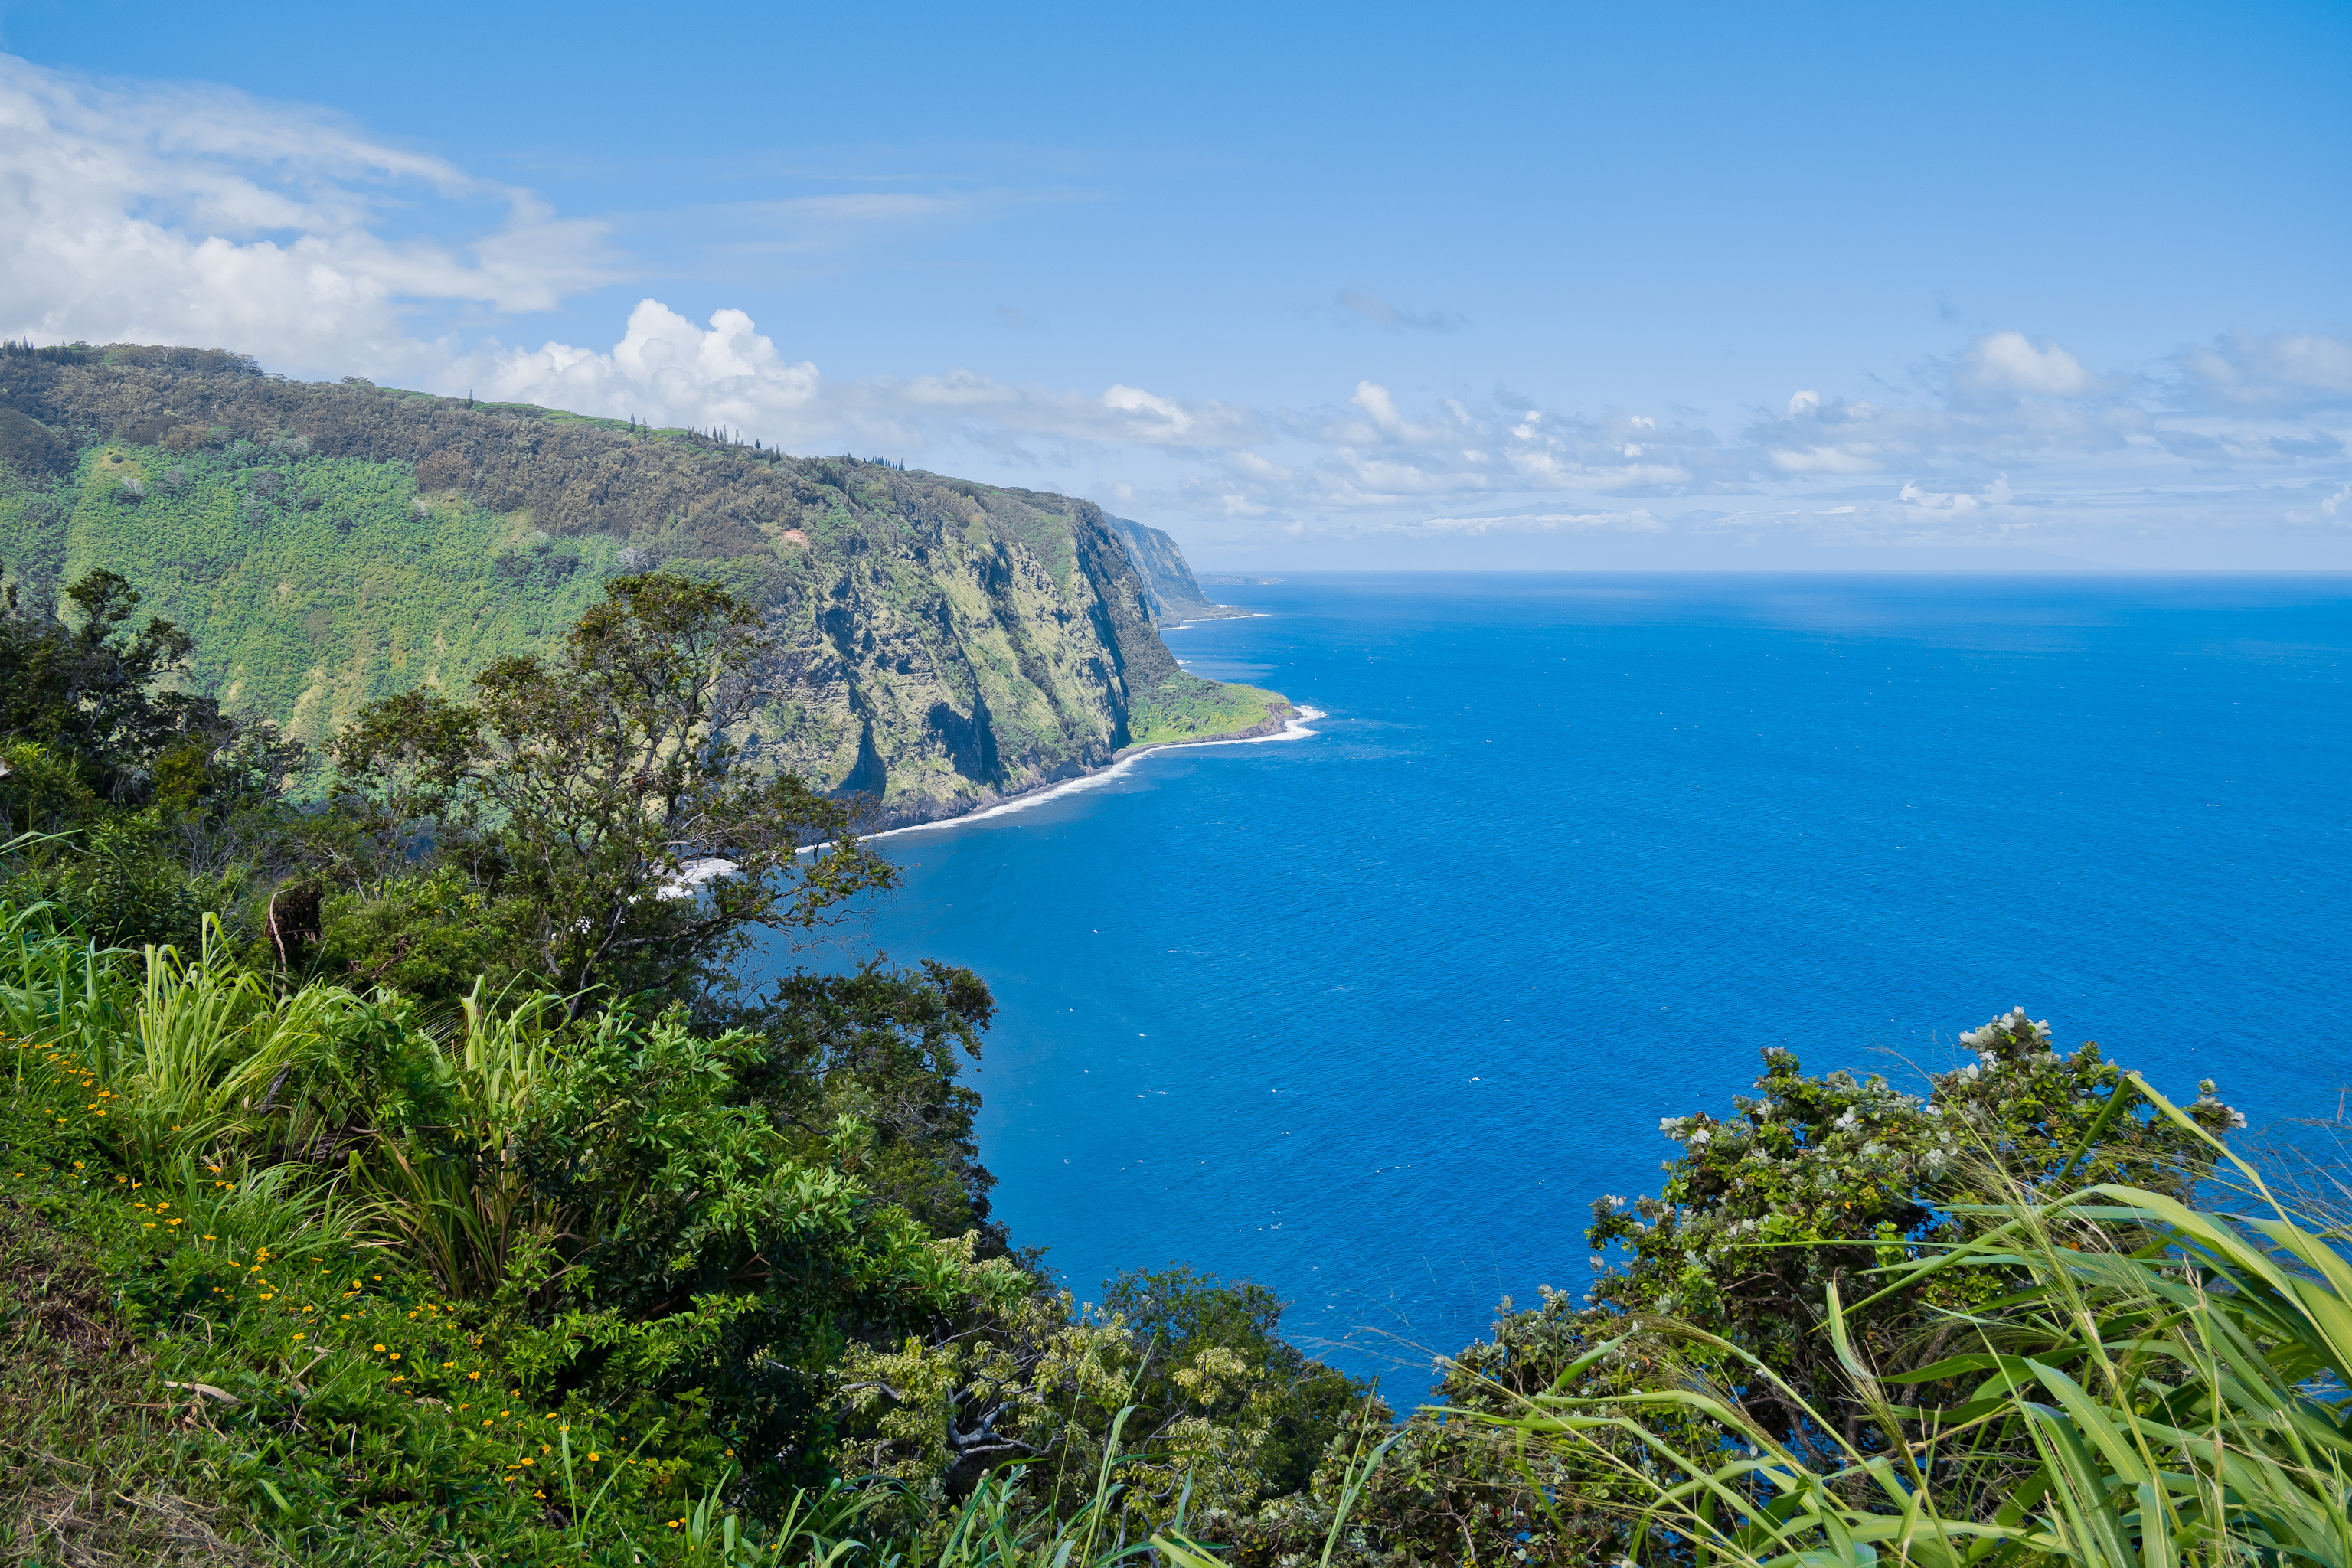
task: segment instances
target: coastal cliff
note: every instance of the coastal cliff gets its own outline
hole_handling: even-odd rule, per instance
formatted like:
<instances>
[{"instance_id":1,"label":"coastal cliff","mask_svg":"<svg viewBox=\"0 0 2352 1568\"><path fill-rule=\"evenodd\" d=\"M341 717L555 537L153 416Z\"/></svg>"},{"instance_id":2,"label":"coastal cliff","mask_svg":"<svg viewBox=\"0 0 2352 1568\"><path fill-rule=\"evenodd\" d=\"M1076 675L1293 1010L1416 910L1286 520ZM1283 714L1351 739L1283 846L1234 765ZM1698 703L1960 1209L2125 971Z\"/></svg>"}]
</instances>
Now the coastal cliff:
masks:
<instances>
[{"instance_id":1,"label":"coastal cliff","mask_svg":"<svg viewBox=\"0 0 2352 1568\"><path fill-rule=\"evenodd\" d=\"M1139 571L1129 531L1087 502L852 458L801 458L698 432L343 383L291 383L219 351L115 345L17 352L0 359L0 565L23 596L40 604L92 567L113 568L197 641L193 688L316 744L371 700L417 686L453 690L495 658L551 645L614 574L662 568L720 581L764 609L779 647L760 675L764 700L737 739L758 763L794 771L828 791L873 795L883 826L955 816L1108 763L1125 748L1277 729L1290 709L1276 694L1199 679L1179 669L1154 626L1161 583L1193 581L1171 541Z\"/></svg>"},{"instance_id":2,"label":"coastal cliff","mask_svg":"<svg viewBox=\"0 0 2352 1568\"><path fill-rule=\"evenodd\" d=\"M1118 531L1141 576L1148 603L1156 620L1164 625L1175 621L1212 619L1244 616L1251 613L1237 606L1213 603L1206 597L1176 542L1166 531L1126 519L1107 516L1107 521Z\"/></svg>"}]
</instances>

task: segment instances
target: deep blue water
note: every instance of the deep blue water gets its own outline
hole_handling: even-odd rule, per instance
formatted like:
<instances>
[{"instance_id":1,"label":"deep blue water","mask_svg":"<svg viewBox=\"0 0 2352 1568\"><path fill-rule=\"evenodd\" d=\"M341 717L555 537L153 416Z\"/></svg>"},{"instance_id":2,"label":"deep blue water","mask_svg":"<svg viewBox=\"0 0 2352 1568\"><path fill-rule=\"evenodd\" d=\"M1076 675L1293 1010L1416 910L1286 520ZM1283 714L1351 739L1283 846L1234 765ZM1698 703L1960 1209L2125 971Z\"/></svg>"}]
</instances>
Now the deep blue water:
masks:
<instances>
[{"instance_id":1,"label":"deep blue water","mask_svg":"<svg viewBox=\"0 0 2352 1568\"><path fill-rule=\"evenodd\" d=\"M1328 712L1305 741L1159 753L1108 784L985 822L889 838L907 881L863 935L900 961L930 954L978 969L1002 1005L978 1080L998 1212L1087 1299L1116 1269L1181 1260L1281 1291L1292 1337L1414 1398L1429 1357L1477 1336L1501 1295L1585 1287L1591 1198L1654 1187L1663 1115L1727 1108L1768 1045L1794 1047L1812 1069L1948 1065L1956 1034L2018 1004L2185 1095L2207 1074L2256 1121L2332 1111L2346 1082L2352 793L2352 579L2018 581L1512 576L1315 578L1222 591L1265 616L1171 632L1169 644L1200 673L1266 684Z\"/></svg>"}]
</instances>

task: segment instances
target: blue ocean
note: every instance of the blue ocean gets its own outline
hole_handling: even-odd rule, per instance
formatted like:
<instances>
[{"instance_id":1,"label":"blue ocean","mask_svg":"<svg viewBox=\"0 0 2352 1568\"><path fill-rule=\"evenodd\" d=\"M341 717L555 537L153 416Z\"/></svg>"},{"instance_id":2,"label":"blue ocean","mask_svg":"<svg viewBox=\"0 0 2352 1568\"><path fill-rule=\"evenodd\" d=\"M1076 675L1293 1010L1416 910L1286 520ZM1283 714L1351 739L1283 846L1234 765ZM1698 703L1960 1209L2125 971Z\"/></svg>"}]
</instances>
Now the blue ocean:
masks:
<instances>
[{"instance_id":1,"label":"blue ocean","mask_svg":"<svg viewBox=\"0 0 2352 1568\"><path fill-rule=\"evenodd\" d=\"M2342 578L2060 580L1519 575L1309 577L1216 591L1258 615L1170 631L1167 641L1195 673L1270 686L1320 711L1307 736L1151 754L1107 780L991 819L889 837L906 883L851 936L854 950L971 965L1002 1007L977 1078L998 1213L1085 1300L1118 1269L1180 1261L1277 1289L1291 1338L1409 1401L1425 1389L1430 1358L1479 1336L1501 1298L1586 1288L1591 1198L1655 1187L1664 1115L1728 1109L1769 1047L1902 1080L1956 1060L1958 1033L2016 1005L2188 1097L2205 1076L2257 1123L2333 1114L2352 1070L2345 974L2352 945L2352 582Z\"/></svg>"}]
</instances>

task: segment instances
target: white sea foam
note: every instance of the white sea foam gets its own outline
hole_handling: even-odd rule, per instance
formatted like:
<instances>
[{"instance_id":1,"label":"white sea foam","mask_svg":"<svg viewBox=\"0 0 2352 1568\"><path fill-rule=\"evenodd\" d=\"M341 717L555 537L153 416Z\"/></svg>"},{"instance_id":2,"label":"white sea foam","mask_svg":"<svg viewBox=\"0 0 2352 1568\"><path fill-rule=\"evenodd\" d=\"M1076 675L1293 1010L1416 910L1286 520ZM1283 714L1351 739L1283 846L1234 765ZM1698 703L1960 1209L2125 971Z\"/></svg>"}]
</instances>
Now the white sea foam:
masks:
<instances>
[{"instance_id":1,"label":"white sea foam","mask_svg":"<svg viewBox=\"0 0 2352 1568\"><path fill-rule=\"evenodd\" d=\"M1162 636L1171 632L1197 629L1202 626L1217 624L1234 620L1254 618L1270 618L1271 612L1250 612L1244 615L1214 617L1208 621L1198 623L1188 621L1159 628Z\"/></svg>"},{"instance_id":2,"label":"white sea foam","mask_svg":"<svg viewBox=\"0 0 2352 1568\"><path fill-rule=\"evenodd\" d=\"M1279 732L1268 735L1197 742L1162 743L1129 753L1101 771L1064 781L973 813L887 830L864 836L869 840L973 824L1021 812L1068 795L1098 787L1116 780L1150 757L1163 752L1304 740L1318 732L1308 727L1310 721L1327 716L1323 710L1303 705Z\"/></svg>"}]
</instances>

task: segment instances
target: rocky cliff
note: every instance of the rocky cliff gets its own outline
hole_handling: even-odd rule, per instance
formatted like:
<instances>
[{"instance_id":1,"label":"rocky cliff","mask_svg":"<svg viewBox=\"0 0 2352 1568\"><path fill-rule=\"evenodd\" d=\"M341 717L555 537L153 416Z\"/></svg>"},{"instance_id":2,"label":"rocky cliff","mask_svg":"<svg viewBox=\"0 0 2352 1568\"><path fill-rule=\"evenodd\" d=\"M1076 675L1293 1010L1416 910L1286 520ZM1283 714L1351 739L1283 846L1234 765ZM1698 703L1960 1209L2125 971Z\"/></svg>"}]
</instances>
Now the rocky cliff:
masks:
<instances>
[{"instance_id":1,"label":"rocky cliff","mask_svg":"<svg viewBox=\"0 0 2352 1568\"><path fill-rule=\"evenodd\" d=\"M801 458L690 432L343 383L290 383L219 352L121 346L12 352L0 358L0 567L36 602L95 565L119 570L199 642L194 685L315 742L369 700L417 684L456 689L492 658L551 643L614 573L661 567L720 579L766 609L781 650L765 673L767 700L742 738L751 755L835 790L873 795L890 823L954 815L1103 763L1127 746L1265 729L1288 711L1275 694L1201 680L1180 671L1153 628L1150 591L1116 526L1090 503L847 458Z\"/></svg>"},{"instance_id":2,"label":"rocky cliff","mask_svg":"<svg viewBox=\"0 0 2352 1568\"><path fill-rule=\"evenodd\" d=\"M1121 518L1107 517L1107 521L1118 531L1142 579L1148 605L1156 619L1163 626L1176 621L1225 617L1249 614L1235 606L1216 604L1207 599L1174 538L1163 531Z\"/></svg>"}]
</instances>

